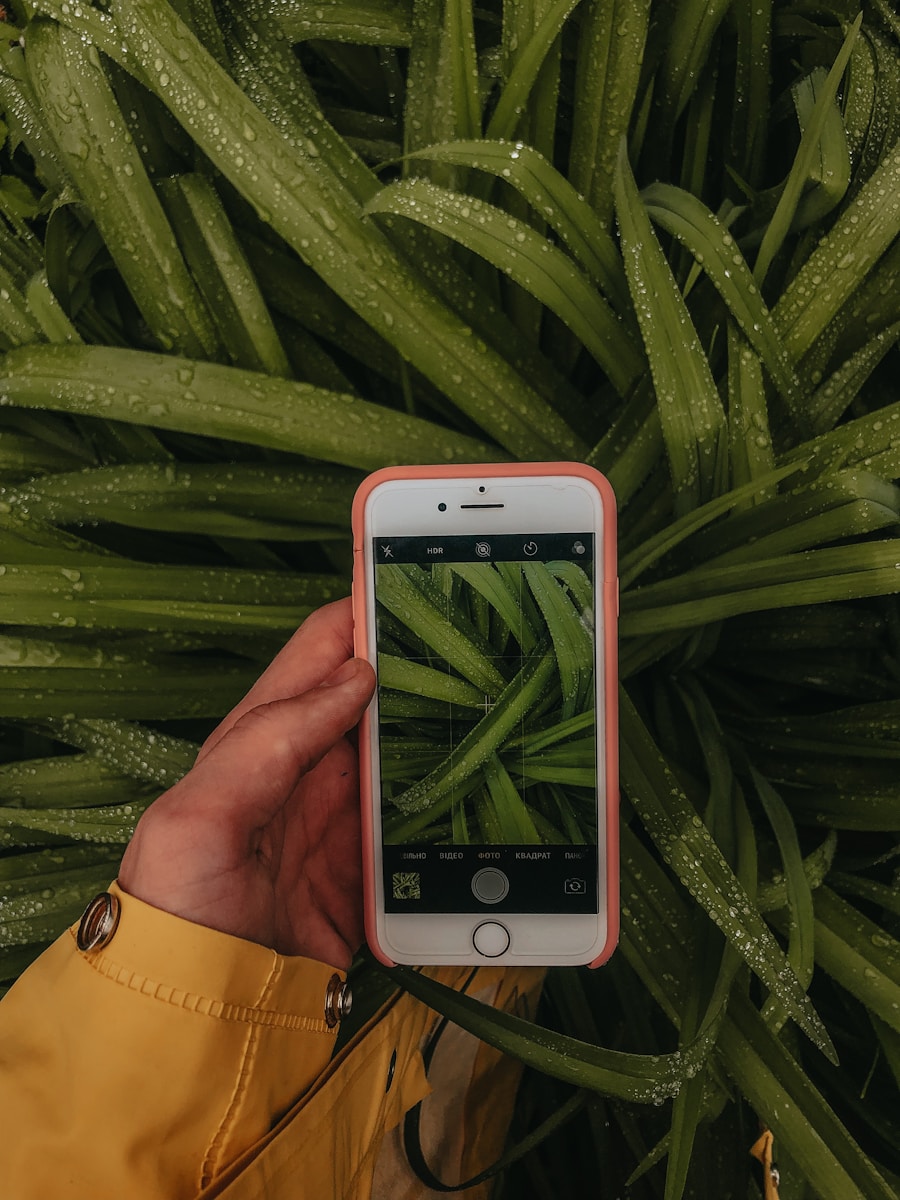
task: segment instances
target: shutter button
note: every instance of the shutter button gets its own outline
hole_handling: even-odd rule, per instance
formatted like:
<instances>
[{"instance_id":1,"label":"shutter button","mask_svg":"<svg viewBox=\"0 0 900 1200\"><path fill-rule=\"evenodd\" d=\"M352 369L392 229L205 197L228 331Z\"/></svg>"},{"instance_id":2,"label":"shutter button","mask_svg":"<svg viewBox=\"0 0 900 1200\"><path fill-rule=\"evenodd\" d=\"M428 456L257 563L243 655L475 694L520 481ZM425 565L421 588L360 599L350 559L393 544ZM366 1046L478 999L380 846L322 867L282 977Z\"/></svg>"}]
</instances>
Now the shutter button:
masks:
<instances>
[{"instance_id":1,"label":"shutter button","mask_svg":"<svg viewBox=\"0 0 900 1200\"><path fill-rule=\"evenodd\" d=\"M111 940L116 930L120 915L120 903L116 896L108 892L100 892L88 905L80 921L76 937L77 946L81 952L104 948Z\"/></svg>"},{"instance_id":2,"label":"shutter button","mask_svg":"<svg viewBox=\"0 0 900 1200\"><path fill-rule=\"evenodd\" d=\"M352 1007L352 992L349 983L342 981L339 975L334 974L329 981L326 990L324 1012L325 1021L329 1028L335 1027L342 1019L350 1014Z\"/></svg>"}]
</instances>

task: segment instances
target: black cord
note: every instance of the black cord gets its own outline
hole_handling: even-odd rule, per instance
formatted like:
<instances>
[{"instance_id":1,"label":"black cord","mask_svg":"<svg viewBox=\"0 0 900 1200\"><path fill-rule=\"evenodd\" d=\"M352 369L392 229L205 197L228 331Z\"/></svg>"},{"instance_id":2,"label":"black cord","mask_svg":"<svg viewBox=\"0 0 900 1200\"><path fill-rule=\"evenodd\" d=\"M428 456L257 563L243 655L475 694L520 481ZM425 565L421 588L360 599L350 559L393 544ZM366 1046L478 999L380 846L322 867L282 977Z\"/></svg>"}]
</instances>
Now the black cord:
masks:
<instances>
[{"instance_id":1,"label":"black cord","mask_svg":"<svg viewBox=\"0 0 900 1200\"><path fill-rule=\"evenodd\" d=\"M490 1166L469 1179L457 1184L447 1184L436 1176L426 1161L421 1140L421 1101L406 1113L402 1128L402 1144L409 1166L420 1182L435 1192L444 1193L462 1192L496 1176L528 1153L574 1116L585 1104L590 1093L587 1089L575 1089L566 1103L515 1146ZM449 1018L442 1017L423 1052L423 1062L427 1074L439 1042L449 1023ZM460 990L465 992L476 975L478 968L474 968Z\"/></svg>"}]
</instances>

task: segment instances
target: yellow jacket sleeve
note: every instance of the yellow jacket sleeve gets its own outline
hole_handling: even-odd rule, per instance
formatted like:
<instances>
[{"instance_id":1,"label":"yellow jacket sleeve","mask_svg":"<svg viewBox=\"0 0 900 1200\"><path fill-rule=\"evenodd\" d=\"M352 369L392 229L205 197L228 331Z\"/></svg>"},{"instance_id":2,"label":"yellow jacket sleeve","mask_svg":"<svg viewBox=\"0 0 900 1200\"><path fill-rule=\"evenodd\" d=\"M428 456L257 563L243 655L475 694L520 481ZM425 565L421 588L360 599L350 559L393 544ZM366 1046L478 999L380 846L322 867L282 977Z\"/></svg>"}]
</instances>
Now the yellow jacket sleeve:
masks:
<instances>
[{"instance_id":1,"label":"yellow jacket sleeve","mask_svg":"<svg viewBox=\"0 0 900 1200\"><path fill-rule=\"evenodd\" d=\"M267 949L172 917L113 888L122 906L116 935L103 948L82 954L70 929L17 982L0 1005L0 1114L4 1146L0 1161L0 1194L12 1200L194 1200L222 1196L234 1200L311 1196L336 1200L365 1200L378 1195L421 1195L395 1144L401 1117L430 1092L420 1053L436 1022L435 1014L405 995L393 997L338 1056L323 1010L334 968L308 959L286 958ZM483 1098L475 1107L471 1139L464 1111L458 1113L458 1147L434 1144L435 1162L468 1172L502 1148L518 1071L472 1039L471 1062L461 1082L464 1094L475 1077L491 1080L493 1106L486 1126ZM541 972L480 971L476 991L489 1001L509 1007L537 994ZM450 967L432 974L458 987L468 972Z\"/></svg>"}]
</instances>

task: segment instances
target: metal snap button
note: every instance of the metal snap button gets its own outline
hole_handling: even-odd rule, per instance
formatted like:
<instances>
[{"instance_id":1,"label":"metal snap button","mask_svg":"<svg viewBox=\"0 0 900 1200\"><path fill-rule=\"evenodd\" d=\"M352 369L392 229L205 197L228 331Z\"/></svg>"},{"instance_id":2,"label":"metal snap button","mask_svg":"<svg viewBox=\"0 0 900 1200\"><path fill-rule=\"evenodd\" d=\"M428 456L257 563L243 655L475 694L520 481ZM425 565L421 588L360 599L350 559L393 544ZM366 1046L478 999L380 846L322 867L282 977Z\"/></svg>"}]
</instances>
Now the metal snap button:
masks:
<instances>
[{"instance_id":1,"label":"metal snap button","mask_svg":"<svg viewBox=\"0 0 900 1200\"><path fill-rule=\"evenodd\" d=\"M339 975L335 974L330 979L326 989L324 1011L325 1021L329 1028L336 1026L342 1019L350 1014L352 1007L352 991L350 986L346 981L342 981Z\"/></svg>"},{"instance_id":2,"label":"metal snap button","mask_svg":"<svg viewBox=\"0 0 900 1200\"><path fill-rule=\"evenodd\" d=\"M108 892L100 892L88 905L81 919L76 936L76 942L80 951L87 951L101 948L109 943L115 933L120 915L120 903L116 896Z\"/></svg>"}]
</instances>

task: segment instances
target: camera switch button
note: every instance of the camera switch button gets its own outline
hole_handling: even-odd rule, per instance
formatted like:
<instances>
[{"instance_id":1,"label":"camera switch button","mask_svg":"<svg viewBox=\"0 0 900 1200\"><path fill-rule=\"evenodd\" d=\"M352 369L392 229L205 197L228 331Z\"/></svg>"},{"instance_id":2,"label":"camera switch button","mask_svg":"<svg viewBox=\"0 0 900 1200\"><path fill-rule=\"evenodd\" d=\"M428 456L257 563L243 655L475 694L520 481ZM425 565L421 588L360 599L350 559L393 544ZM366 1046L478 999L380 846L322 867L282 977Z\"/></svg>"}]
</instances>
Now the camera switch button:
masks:
<instances>
[{"instance_id":1,"label":"camera switch button","mask_svg":"<svg viewBox=\"0 0 900 1200\"><path fill-rule=\"evenodd\" d=\"M471 885L473 893L477 899L485 903L494 904L504 899L509 890L509 882L506 874L497 868L485 867L476 872L472 879Z\"/></svg>"},{"instance_id":2,"label":"camera switch button","mask_svg":"<svg viewBox=\"0 0 900 1200\"><path fill-rule=\"evenodd\" d=\"M491 958L501 956L510 946L510 934L504 925L494 921L486 921L479 925L473 932L473 944L476 951L485 957Z\"/></svg>"}]
</instances>

